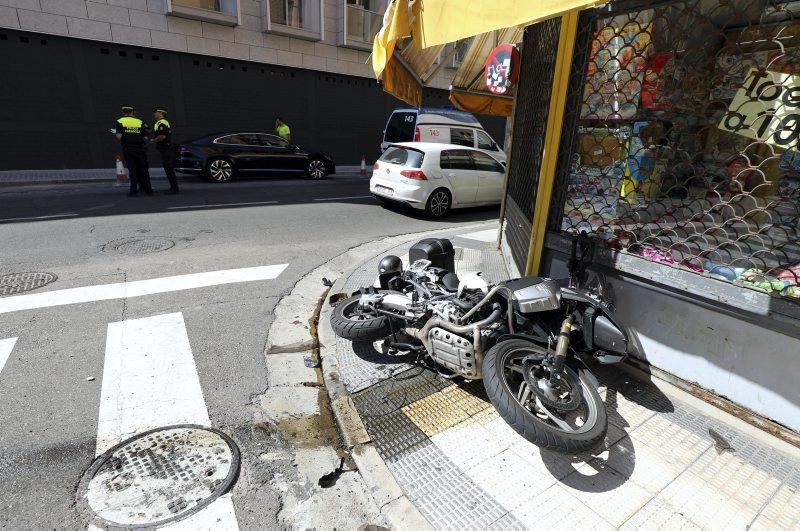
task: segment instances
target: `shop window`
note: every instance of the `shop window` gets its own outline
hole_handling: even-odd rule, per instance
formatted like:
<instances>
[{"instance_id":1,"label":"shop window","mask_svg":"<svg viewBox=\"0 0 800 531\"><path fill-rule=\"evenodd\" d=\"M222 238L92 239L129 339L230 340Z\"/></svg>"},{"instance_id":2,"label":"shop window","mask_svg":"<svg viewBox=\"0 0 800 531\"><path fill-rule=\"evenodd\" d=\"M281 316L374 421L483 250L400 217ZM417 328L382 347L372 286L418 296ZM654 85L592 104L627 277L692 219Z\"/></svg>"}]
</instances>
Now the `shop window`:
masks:
<instances>
[{"instance_id":1,"label":"shop window","mask_svg":"<svg viewBox=\"0 0 800 531\"><path fill-rule=\"evenodd\" d=\"M343 10L342 16L345 30L342 34L343 38L341 45L371 51L374 38L382 26L384 14L388 5L388 0L347 0L342 4Z\"/></svg>"},{"instance_id":2,"label":"shop window","mask_svg":"<svg viewBox=\"0 0 800 531\"><path fill-rule=\"evenodd\" d=\"M267 32L311 40L320 40L324 37L322 31L323 25L323 7L322 0L266 0L267 14Z\"/></svg>"},{"instance_id":3,"label":"shop window","mask_svg":"<svg viewBox=\"0 0 800 531\"><path fill-rule=\"evenodd\" d=\"M571 125L563 136L558 193L563 193L563 211L551 217L550 230L560 232L588 231L616 250L714 279L762 291L800 303L800 61L800 12L788 12L794 4L705 0L701 2L651 3L634 11L598 14L590 28L589 48L576 52L589 58L574 76L570 91L574 102L564 123Z\"/></svg>"},{"instance_id":4,"label":"shop window","mask_svg":"<svg viewBox=\"0 0 800 531\"><path fill-rule=\"evenodd\" d=\"M180 17L193 19L231 26L239 25L239 0L167 0L167 14Z\"/></svg>"}]
</instances>

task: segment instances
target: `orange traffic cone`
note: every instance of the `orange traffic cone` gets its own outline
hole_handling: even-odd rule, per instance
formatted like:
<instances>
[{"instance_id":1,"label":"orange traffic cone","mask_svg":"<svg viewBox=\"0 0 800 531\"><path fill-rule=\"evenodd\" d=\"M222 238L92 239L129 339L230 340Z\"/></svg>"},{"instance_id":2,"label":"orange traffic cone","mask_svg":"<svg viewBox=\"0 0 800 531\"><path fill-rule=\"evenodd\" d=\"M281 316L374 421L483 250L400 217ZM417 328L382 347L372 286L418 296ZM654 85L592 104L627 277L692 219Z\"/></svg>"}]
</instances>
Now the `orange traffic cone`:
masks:
<instances>
[{"instance_id":1,"label":"orange traffic cone","mask_svg":"<svg viewBox=\"0 0 800 531\"><path fill-rule=\"evenodd\" d=\"M128 179L127 171L124 166L122 157L119 153L115 156L116 166L116 180L115 187L120 187L125 185Z\"/></svg>"},{"instance_id":2,"label":"orange traffic cone","mask_svg":"<svg viewBox=\"0 0 800 531\"><path fill-rule=\"evenodd\" d=\"M361 163L360 168L360 174L362 175L366 175L366 159L365 155L362 155Z\"/></svg>"}]
</instances>

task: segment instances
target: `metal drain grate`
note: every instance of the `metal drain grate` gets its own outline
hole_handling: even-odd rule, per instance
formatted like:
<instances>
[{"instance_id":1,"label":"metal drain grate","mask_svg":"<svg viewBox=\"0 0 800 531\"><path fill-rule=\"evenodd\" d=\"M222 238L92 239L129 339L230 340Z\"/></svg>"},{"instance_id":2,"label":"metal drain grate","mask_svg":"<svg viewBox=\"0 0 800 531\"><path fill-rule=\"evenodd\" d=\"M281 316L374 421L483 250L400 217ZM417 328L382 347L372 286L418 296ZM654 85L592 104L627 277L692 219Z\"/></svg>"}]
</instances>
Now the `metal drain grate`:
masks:
<instances>
[{"instance_id":1,"label":"metal drain grate","mask_svg":"<svg viewBox=\"0 0 800 531\"><path fill-rule=\"evenodd\" d=\"M130 528L157 527L186 517L202 509L226 492L237 478L240 464L240 454L235 442L219 430L193 425L179 425L151 430L124 441L99 457L84 475L78 490L78 499L92 520L100 520L99 525Z\"/></svg>"},{"instance_id":2,"label":"metal drain grate","mask_svg":"<svg viewBox=\"0 0 800 531\"><path fill-rule=\"evenodd\" d=\"M36 289L54 282L58 278L55 274L44 272L26 272L22 273L15 273L0 276L0 296L11 295Z\"/></svg>"},{"instance_id":3,"label":"metal drain grate","mask_svg":"<svg viewBox=\"0 0 800 531\"><path fill-rule=\"evenodd\" d=\"M140 236L138 237L133 237L116 240L106 243L103 247L103 252L116 252L122 254L133 255L146 254L165 251L171 248L175 245L175 241L165 238Z\"/></svg>"}]
</instances>

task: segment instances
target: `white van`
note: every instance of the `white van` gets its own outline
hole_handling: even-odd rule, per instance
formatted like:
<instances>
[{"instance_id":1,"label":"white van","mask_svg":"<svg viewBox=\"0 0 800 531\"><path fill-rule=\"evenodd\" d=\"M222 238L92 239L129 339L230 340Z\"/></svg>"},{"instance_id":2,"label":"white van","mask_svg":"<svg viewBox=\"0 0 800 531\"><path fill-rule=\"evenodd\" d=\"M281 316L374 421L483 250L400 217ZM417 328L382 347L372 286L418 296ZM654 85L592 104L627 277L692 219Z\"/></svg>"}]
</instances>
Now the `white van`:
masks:
<instances>
[{"instance_id":1,"label":"white van","mask_svg":"<svg viewBox=\"0 0 800 531\"><path fill-rule=\"evenodd\" d=\"M490 155L505 165L506 157L502 149L483 128L479 121L470 113L453 109L431 108L406 108L394 110L390 116L383 134L381 146L381 152L385 151L389 145L402 142L427 142L459 145L478 149Z\"/></svg>"}]
</instances>

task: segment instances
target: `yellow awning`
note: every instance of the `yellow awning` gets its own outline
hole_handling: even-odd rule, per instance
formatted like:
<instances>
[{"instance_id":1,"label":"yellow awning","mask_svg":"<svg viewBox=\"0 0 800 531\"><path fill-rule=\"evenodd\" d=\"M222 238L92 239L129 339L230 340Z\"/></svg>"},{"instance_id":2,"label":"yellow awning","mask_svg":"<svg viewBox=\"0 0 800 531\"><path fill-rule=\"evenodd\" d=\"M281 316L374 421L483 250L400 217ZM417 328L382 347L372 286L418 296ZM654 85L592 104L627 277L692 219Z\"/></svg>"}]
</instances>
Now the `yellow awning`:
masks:
<instances>
[{"instance_id":1,"label":"yellow awning","mask_svg":"<svg viewBox=\"0 0 800 531\"><path fill-rule=\"evenodd\" d=\"M598 4L604 0L506 0L502 3L495 0L393 0L384 17L384 26L376 36L373 47L372 62L376 76L379 80L393 52L396 41L401 38L413 36L415 47L420 50L433 46L440 45L492 31L511 27L528 25L560 15L571 10L588 8Z\"/></svg>"},{"instance_id":2,"label":"yellow awning","mask_svg":"<svg viewBox=\"0 0 800 531\"><path fill-rule=\"evenodd\" d=\"M453 88L450 93L449 100L456 108L473 113L497 116L511 116L513 107L513 98L507 97L501 97L488 93L479 93L463 91Z\"/></svg>"},{"instance_id":3,"label":"yellow awning","mask_svg":"<svg viewBox=\"0 0 800 531\"><path fill-rule=\"evenodd\" d=\"M400 61L397 56L391 58L384 72L383 86L385 91L403 101L413 106L418 107L422 105L423 91L422 86Z\"/></svg>"}]
</instances>

